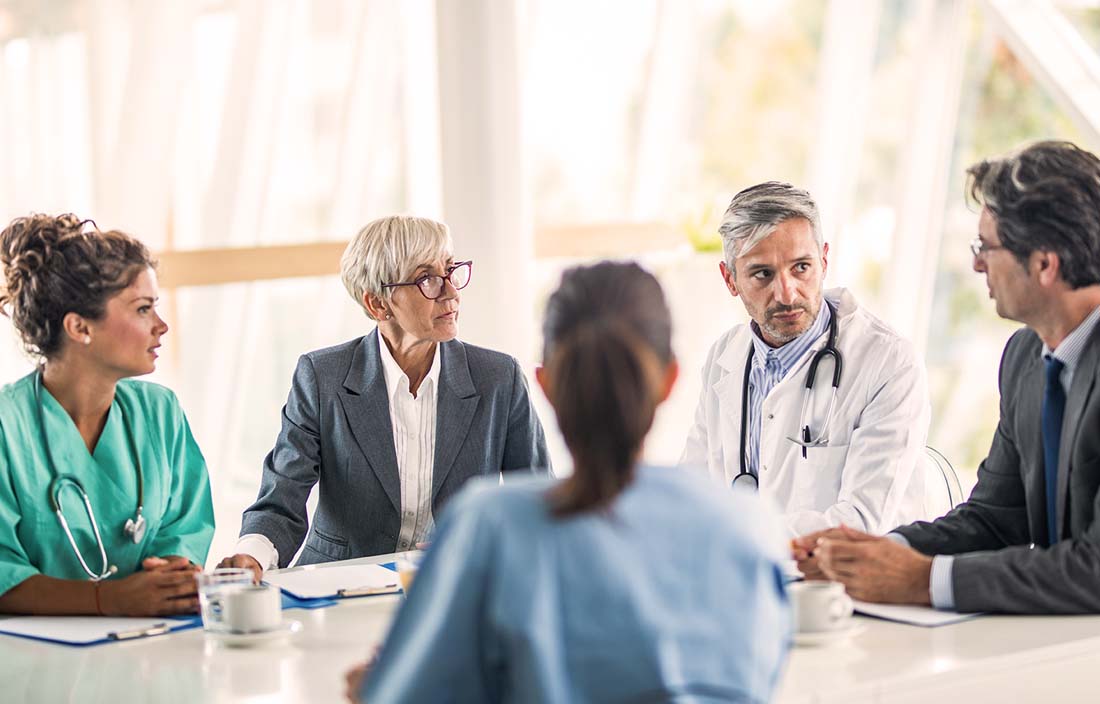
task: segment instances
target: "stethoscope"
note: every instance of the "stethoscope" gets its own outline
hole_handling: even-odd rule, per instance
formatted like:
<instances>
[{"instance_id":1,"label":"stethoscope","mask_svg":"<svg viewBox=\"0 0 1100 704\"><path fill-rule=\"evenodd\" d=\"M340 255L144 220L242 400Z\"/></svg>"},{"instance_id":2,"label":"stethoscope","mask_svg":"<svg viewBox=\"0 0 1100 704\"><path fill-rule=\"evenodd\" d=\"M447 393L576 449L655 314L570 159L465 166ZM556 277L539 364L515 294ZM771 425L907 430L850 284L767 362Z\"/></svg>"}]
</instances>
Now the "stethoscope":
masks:
<instances>
[{"instance_id":1,"label":"stethoscope","mask_svg":"<svg viewBox=\"0 0 1100 704\"><path fill-rule=\"evenodd\" d=\"M827 340L825 345L815 353L811 361L805 385L799 423L801 430L801 438L787 436L788 440L802 447L802 458L807 458L807 448L825 446L828 442L828 428L834 413L838 389L841 378L843 359L836 345L838 330L838 313L832 303L826 300L830 315ZM815 439L807 420L807 409L811 400L818 366L824 358L831 358L834 362L831 394L824 423ZM755 346L750 342L749 351L744 373L742 395L739 472L734 478L731 485L754 489L759 487L758 477L747 470L747 456L748 408L750 377Z\"/></svg>"},{"instance_id":2,"label":"stethoscope","mask_svg":"<svg viewBox=\"0 0 1100 704\"><path fill-rule=\"evenodd\" d=\"M42 394L42 371L38 370L35 377L35 393L40 434L50 472L53 476L48 489L50 505L58 519L81 566L91 581L101 581L118 572L118 567L108 563L105 547L88 495L79 480L71 474L58 474L45 428ZM97 574L89 567L77 545L61 507L60 494L66 488L72 488L79 493L91 524L101 558L101 570ZM146 530L146 523L143 513L143 474L140 458L129 421L120 402L119 407L130 448L136 463L137 485L137 508L133 518L127 518L122 531L137 545L143 540Z\"/></svg>"}]
</instances>

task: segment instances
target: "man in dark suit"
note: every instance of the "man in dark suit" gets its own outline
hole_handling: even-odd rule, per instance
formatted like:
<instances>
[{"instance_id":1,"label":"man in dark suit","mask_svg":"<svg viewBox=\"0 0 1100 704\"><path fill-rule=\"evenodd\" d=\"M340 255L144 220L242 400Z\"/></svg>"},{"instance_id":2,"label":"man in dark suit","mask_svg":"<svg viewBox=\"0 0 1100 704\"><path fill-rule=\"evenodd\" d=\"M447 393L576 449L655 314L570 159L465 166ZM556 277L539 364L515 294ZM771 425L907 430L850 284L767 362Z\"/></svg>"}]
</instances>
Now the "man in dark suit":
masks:
<instances>
[{"instance_id":1,"label":"man in dark suit","mask_svg":"<svg viewBox=\"0 0 1100 704\"><path fill-rule=\"evenodd\" d=\"M977 483L969 499L941 519L902 526L883 538L844 528L807 535L793 541L793 553L805 575L841 581L854 598L877 602L927 604L947 609L1017 613L1100 613L1100 391L1095 389L1100 350L1100 159L1066 142L1040 142L1006 158L983 161L968 169L970 195L980 204L979 238L972 243L975 271L984 274L999 316L1026 324L1008 342L1000 363L1000 419L988 456L979 469Z\"/></svg>"}]
</instances>

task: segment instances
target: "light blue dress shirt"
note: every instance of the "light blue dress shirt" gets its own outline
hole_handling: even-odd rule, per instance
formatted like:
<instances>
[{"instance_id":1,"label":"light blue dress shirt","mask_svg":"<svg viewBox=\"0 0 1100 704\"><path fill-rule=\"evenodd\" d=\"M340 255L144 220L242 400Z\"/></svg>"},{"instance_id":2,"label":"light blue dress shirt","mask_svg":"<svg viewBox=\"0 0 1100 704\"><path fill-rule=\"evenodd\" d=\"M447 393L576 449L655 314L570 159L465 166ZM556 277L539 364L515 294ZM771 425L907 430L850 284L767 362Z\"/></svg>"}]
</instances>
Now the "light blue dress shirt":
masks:
<instances>
[{"instance_id":1,"label":"light blue dress shirt","mask_svg":"<svg viewBox=\"0 0 1100 704\"><path fill-rule=\"evenodd\" d=\"M498 486L496 480L472 482L443 512L434 541L360 695L367 702L414 702L769 701L788 647L791 622L782 573L784 550L781 523L749 492L718 491L689 469L641 466L634 480L608 508L559 519L549 513L546 495L554 480L528 480Z\"/></svg>"},{"instance_id":2,"label":"light blue dress shirt","mask_svg":"<svg viewBox=\"0 0 1100 704\"><path fill-rule=\"evenodd\" d=\"M1051 355L1064 363L1059 380L1068 398L1075 369L1084 351L1087 341L1100 319L1100 306L1091 313L1068 335L1061 342L1056 349L1052 350L1044 344L1042 350L1042 357ZM952 578L954 555L935 555L933 559L930 577L930 600L935 608L945 610L955 610L955 604ZM889 537L908 547L908 542L901 534L891 533Z\"/></svg>"},{"instance_id":3,"label":"light blue dress shirt","mask_svg":"<svg viewBox=\"0 0 1100 704\"><path fill-rule=\"evenodd\" d=\"M758 477L762 415L763 403L772 389L782 381L813 345L827 330L831 317L831 310L823 297L818 316L812 325L800 335L781 347L773 348L764 341L755 322L750 323L754 351L750 379L748 406L749 414L747 446L748 454L748 471Z\"/></svg>"}]
</instances>

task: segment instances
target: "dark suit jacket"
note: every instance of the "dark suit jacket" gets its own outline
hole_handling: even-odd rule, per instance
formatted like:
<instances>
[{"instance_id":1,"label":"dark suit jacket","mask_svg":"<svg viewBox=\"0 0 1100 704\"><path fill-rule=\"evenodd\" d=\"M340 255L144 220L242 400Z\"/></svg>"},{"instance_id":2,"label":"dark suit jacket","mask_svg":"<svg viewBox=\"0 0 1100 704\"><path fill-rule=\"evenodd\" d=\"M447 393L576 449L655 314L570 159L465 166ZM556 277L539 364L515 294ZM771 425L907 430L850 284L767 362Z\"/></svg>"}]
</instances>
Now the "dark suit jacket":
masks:
<instances>
[{"instance_id":1,"label":"dark suit jacket","mask_svg":"<svg viewBox=\"0 0 1100 704\"><path fill-rule=\"evenodd\" d=\"M362 338L303 355L299 360L274 449L265 458L258 500L244 512L241 534L259 533L268 537L279 552L279 567L287 566L305 538L305 547L297 564L307 564L395 552L400 528L400 482L377 330ZM530 402L526 381L516 361L507 355L455 341L439 344L440 368L432 494L433 515L437 515L448 499L471 477L514 471L549 472L549 461L543 430ZM319 499L311 527L307 526L306 500L314 484L319 484Z\"/></svg>"},{"instance_id":2,"label":"dark suit jacket","mask_svg":"<svg viewBox=\"0 0 1100 704\"><path fill-rule=\"evenodd\" d=\"M988 457L979 468L977 483L969 499L947 515L931 523L919 522L897 529L914 548L928 555L956 554L952 576L955 603L959 611L987 611L1021 613L1100 613L1100 494L1100 394L1095 388L1100 356L1100 325L1089 338L1075 371L1067 398L1060 446L1056 504L1060 540L1049 547L1041 430L1041 409L1045 383L1040 338L1028 328L1016 332L1005 347L1000 370L1000 419Z\"/></svg>"}]
</instances>

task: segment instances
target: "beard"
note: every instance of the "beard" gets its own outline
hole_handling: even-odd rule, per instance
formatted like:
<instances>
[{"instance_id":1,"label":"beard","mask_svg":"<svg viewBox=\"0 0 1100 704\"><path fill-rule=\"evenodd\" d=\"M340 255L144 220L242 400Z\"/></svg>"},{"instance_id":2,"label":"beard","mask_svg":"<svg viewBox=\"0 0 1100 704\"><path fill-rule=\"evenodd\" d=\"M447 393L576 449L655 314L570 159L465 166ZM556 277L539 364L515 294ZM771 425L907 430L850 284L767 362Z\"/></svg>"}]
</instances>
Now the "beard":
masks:
<instances>
[{"instance_id":1,"label":"beard","mask_svg":"<svg viewBox=\"0 0 1100 704\"><path fill-rule=\"evenodd\" d=\"M793 305L776 305L766 310L763 321L758 324L769 340L776 342L780 346L785 345L796 338L812 326L816 319L818 313L812 309L809 303L797 303ZM775 316L794 312L801 310L807 314L794 323L786 323L776 320ZM817 307L820 311L820 302Z\"/></svg>"}]
</instances>

